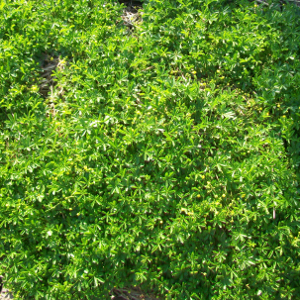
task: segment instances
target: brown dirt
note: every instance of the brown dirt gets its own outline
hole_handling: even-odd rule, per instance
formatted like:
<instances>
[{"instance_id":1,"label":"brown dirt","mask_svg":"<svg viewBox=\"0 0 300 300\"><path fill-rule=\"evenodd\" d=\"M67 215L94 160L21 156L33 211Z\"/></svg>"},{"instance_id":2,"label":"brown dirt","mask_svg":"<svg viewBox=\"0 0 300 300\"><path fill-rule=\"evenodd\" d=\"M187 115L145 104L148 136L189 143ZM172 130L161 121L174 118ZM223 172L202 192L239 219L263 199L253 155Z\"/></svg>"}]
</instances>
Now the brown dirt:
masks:
<instances>
[{"instance_id":1,"label":"brown dirt","mask_svg":"<svg viewBox=\"0 0 300 300\"><path fill-rule=\"evenodd\" d=\"M160 298L158 298L154 295L147 293L147 294L142 291L139 287L134 287L136 288L124 288L122 289L114 288L111 293L113 295L111 299L116 300L160 300Z\"/></svg>"}]
</instances>

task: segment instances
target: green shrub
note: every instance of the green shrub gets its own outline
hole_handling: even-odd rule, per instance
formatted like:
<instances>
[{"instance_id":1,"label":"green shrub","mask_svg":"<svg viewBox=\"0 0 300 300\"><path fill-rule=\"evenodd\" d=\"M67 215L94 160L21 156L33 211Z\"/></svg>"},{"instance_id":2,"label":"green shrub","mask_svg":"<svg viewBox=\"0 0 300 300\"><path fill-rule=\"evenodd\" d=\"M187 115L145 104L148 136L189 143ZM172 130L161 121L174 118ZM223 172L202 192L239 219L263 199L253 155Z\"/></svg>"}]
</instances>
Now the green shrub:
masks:
<instances>
[{"instance_id":1,"label":"green shrub","mask_svg":"<svg viewBox=\"0 0 300 300\"><path fill-rule=\"evenodd\" d=\"M19 1L0 3L0 150L0 224L1 232L0 255L0 270L6 286L12 288L16 297L27 299L106 299L112 288L138 285L147 290L152 289L164 299L297 299L300 295L299 219L300 79L300 26L299 9L292 5L263 7L247 1L146 1L143 6L142 21L136 23L130 32L122 22L123 6L112 1ZM40 90L43 83L45 58L56 63L49 94L43 96Z\"/></svg>"}]
</instances>

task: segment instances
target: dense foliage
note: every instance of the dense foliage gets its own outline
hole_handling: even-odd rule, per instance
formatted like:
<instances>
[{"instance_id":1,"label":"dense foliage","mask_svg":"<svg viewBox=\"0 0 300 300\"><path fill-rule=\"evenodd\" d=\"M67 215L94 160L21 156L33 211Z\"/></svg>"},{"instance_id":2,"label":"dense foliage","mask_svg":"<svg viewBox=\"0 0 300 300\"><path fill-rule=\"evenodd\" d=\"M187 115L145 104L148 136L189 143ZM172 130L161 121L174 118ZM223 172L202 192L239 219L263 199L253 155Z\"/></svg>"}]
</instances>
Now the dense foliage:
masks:
<instances>
[{"instance_id":1,"label":"dense foliage","mask_svg":"<svg viewBox=\"0 0 300 300\"><path fill-rule=\"evenodd\" d=\"M32 1L18 0L14 1L2 0L0 4L0 153L0 273L6 286L11 288L19 299L109 299L108 293L114 287L128 287L136 285L161 295L165 299L300 299L300 234L299 171L300 155L300 9L292 5L258 5L250 1L152 0L144 2L141 17L130 30L122 20L124 4L101 0ZM41 92L46 60L56 62L52 73L55 84L44 96Z\"/></svg>"}]
</instances>

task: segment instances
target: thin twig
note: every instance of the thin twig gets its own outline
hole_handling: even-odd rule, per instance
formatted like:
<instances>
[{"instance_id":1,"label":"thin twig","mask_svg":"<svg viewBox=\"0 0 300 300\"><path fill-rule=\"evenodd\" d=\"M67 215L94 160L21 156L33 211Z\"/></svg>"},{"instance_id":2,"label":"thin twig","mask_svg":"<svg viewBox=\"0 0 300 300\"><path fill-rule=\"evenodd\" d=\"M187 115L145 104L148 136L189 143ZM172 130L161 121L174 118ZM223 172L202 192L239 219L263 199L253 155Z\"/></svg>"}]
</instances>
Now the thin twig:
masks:
<instances>
[{"instance_id":1,"label":"thin twig","mask_svg":"<svg viewBox=\"0 0 300 300\"><path fill-rule=\"evenodd\" d=\"M268 7L269 5L269 4L262 0L255 0L256 2L267 5Z\"/></svg>"}]
</instances>

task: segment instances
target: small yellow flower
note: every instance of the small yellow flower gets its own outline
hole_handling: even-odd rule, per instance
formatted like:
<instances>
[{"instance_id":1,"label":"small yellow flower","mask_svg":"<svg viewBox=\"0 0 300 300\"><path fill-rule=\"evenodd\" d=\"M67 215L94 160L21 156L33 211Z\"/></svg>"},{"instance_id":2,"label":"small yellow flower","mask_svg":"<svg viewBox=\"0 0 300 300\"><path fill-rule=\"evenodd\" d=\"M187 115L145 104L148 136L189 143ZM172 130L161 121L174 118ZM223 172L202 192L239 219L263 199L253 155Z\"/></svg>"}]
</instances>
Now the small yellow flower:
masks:
<instances>
[{"instance_id":1,"label":"small yellow flower","mask_svg":"<svg viewBox=\"0 0 300 300\"><path fill-rule=\"evenodd\" d=\"M224 194L222 194L222 197L225 198L227 196Z\"/></svg>"},{"instance_id":2,"label":"small yellow flower","mask_svg":"<svg viewBox=\"0 0 300 300\"><path fill-rule=\"evenodd\" d=\"M37 92L39 90L38 87L39 86L33 85L30 90L32 91L30 92Z\"/></svg>"},{"instance_id":3,"label":"small yellow flower","mask_svg":"<svg viewBox=\"0 0 300 300\"><path fill-rule=\"evenodd\" d=\"M284 118L287 116L283 115L283 119Z\"/></svg>"},{"instance_id":4,"label":"small yellow flower","mask_svg":"<svg viewBox=\"0 0 300 300\"><path fill-rule=\"evenodd\" d=\"M201 178L204 179L205 179L205 175L201 175Z\"/></svg>"},{"instance_id":5,"label":"small yellow flower","mask_svg":"<svg viewBox=\"0 0 300 300\"><path fill-rule=\"evenodd\" d=\"M278 109L280 106L280 104L277 104Z\"/></svg>"},{"instance_id":6,"label":"small yellow flower","mask_svg":"<svg viewBox=\"0 0 300 300\"><path fill-rule=\"evenodd\" d=\"M220 73L220 70L218 68L217 73Z\"/></svg>"},{"instance_id":7,"label":"small yellow flower","mask_svg":"<svg viewBox=\"0 0 300 300\"><path fill-rule=\"evenodd\" d=\"M223 76L219 78L222 79L222 80L226 78Z\"/></svg>"},{"instance_id":8,"label":"small yellow flower","mask_svg":"<svg viewBox=\"0 0 300 300\"><path fill-rule=\"evenodd\" d=\"M192 74L197 74L197 72L196 71L192 71Z\"/></svg>"},{"instance_id":9,"label":"small yellow flower","mask_svg":"<svg viewBox=\"0 0 300 300\"><path fill-rule=\"evenodd\" d=\"M258 5L256 4L254 5L255 9Z\"/></svg>"},{"instance_id":10,"label":"small yellow flower","mask_svg":"<svg viewBox=\"0 0 300 300\"><path fill-rule=\"evenodd\" d=\"M243 198L247 195L244 194L242 194L241 197Z\"/></svg>"},{"instance_id":11,"label":"small yellow flower","mask_svg":"<svg viewBox=\"0 0 300 300\"><path fill-rule=\"evenodd\" d=\"M202 197L198 194L197 197L198 198Z\"/></svg>"},{"instance_id":12,"label":"small yellow flower","mask_svg":"<svg viewBox=\"0 0 300 300\"><path fill-rule=\"evenodd\" d=\"M81 213L77 213L77 216L81 215L79 214Z\"/></svg>"},{"instance_id":13,"label":"small yellow flower","mask_svg":"<svg viewBox=\"0 0 300 300\"><path fill-rule=\"evenodd\" d=\"M70 208L68 209L71 211L74 209Z\"/></svg>"},{"instance_id":14,"label":"small yellow flower","mask_svg":"<svg viewBox=\"0 0 300 300\"><path fill-rule=\"evenodd\" d=\"M218 198L218 195L214 195L215 198Z\"/></svg>"}]
</instances>

